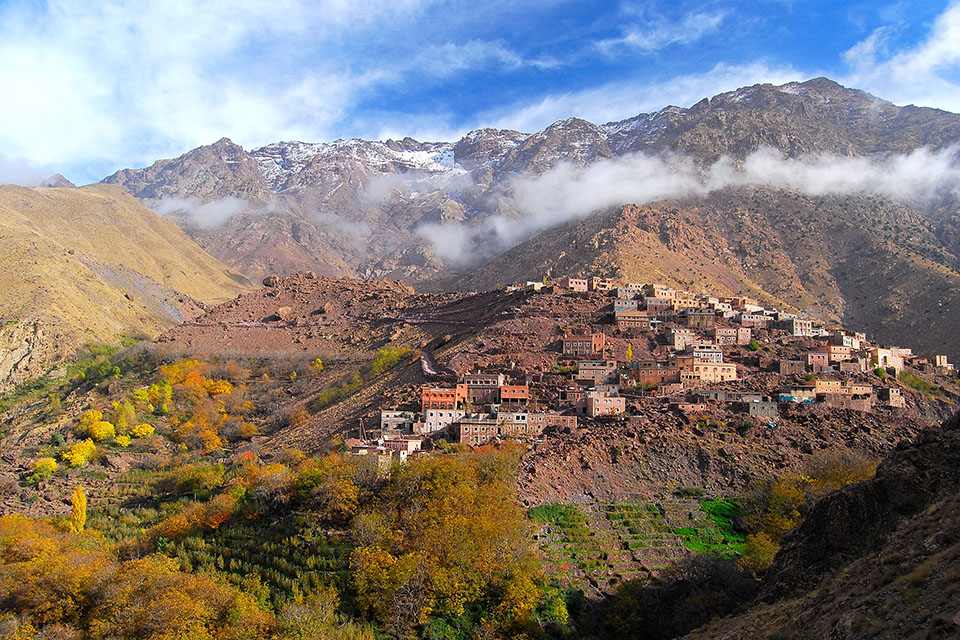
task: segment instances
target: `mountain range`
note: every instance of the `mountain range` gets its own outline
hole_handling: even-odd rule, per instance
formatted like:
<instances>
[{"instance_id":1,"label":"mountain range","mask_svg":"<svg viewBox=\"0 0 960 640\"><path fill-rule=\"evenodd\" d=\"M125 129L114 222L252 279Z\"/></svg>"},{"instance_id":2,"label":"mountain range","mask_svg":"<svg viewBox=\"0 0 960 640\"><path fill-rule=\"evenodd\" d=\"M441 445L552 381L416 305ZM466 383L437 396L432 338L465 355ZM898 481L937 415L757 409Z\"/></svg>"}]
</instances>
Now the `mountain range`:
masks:
<instances>
[{"instance_id":1,"label":"mountain range","mask_svg":"<svg viewBox=\"0 0 960 640\"><path fill-rule=\"evenodd\" d=\"M884 190L889 165L871 164L882 194L856 181L861 164L820 165L814 180L850 178L852 184L838 191L796 177L809 158L881 160L907 157L906 168L933 161L956 165L954 145L960 142L960 115L928 108L902 107L823 78L777 86L758 84L703 100L689 108L672 107L599 126L573 117L531 134L495 129L476 129L455 142L341 140L330 143L279 142L248 151L226 139L143 169L120 171L106 178L177 223L213 256L253 278L309 270L328 276L403 279L429 290L488 288L505 281L580 273L672 282L723 290L763 292L786 305L831 320L866 327L882 340L910 342L919 349L941 349L960 357L960 342L945 319L960 287L960 207L955 188L932 185L933 198L899 197L895 189ZM748 183L727 177L714 187L703 188L728 165L734 177L759 169L762 176ZM772 161L795 160L772 170L761 162L772 149ZM617 207L627 204L647 205L639 210Z\"/></svg>"}]
</instances>

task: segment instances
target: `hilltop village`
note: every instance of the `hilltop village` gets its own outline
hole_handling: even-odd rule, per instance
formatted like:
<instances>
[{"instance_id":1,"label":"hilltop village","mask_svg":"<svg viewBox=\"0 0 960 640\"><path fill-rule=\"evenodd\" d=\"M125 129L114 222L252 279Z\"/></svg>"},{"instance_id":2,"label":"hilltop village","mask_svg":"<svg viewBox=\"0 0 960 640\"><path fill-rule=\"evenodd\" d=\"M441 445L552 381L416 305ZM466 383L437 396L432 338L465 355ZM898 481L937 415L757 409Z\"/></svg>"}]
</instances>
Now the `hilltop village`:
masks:
<instances>
[{"instance_id":1,"label":"hilltop village","mask_svg":"<svg viewBox=\"0 0 960 640\"><path fill-rule=\"evenodd\" d=\"M443 442L474 446L511 439L537 443L544 429L576 430L579 423L621 420L647 412L653 407L666 408L692 423L720 412L739 416L741 424L775 429L782 413L826 408L861 412L898 411L906 407L903 381L919 380L912 371L954 376L954 367L944 355L915 355L911 349L874 343L863 334L821 325L809 318L767 307L746 296L713 297L651 283L615 284L610 278L564 278L551 283L534 281L507 285L505 291L526 301L535 296L603 297L603 304L585 328L558 327L558 339L546 348L555 352L556 365L536 372L512 362L457 374L449 368L438 372L428 359L422 360L425 377L437 378L439 383L422 385L404 405L381 407L378 426L363 428L347 441L352 453L407 459Z\"/></svg>"}]
</instances>

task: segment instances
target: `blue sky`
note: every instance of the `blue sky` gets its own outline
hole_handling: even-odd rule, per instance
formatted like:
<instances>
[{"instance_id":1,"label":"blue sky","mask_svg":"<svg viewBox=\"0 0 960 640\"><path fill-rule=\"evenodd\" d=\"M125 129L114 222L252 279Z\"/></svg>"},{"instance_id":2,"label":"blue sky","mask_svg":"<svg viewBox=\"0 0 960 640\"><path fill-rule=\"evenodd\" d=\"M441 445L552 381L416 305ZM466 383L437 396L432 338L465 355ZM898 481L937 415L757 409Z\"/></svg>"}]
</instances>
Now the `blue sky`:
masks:
<instances>
[{"instance_id":1,"label":"blue sky","mask_svg":"<svg viewBox=\"0 0 960 640\"><path fill-rule=\"evenodd\" d=\"M7 97L0 102L0 181L24 181L58 171L79 183L95 181L120 168L143 166L226 136L249 148L279 140L323 141L342 137L454 139L473 128L492 126L534 131L564 117L577 116L603 123L674 104L686 107L707 96L757 82L780 83L824 75L900 104L918 104L960 112L960 1L838 2L787 0L669 2L521 1L356 0L100 1L51 0L47 2L0 1L0 83Z\"/></svg>"}]
</instances>

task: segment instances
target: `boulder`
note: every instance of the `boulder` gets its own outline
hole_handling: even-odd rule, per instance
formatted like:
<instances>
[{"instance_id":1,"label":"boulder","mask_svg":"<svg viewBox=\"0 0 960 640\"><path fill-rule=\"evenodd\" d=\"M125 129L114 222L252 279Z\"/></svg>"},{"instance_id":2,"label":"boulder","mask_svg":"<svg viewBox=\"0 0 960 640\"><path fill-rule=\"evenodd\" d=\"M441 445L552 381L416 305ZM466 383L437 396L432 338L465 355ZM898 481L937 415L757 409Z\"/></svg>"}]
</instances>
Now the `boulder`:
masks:
<instances>
[{"instance_id":1,"label":"boulder","mask_svg":"<svg viewBox=\"0 0 960 640\"><path fill-rule=\"evenodd\" d=\"M279 276L275 275L270 275L265 277L262 282L263 286L272 288L277 286L279 283Z\"/></svg>"}]
</instances>

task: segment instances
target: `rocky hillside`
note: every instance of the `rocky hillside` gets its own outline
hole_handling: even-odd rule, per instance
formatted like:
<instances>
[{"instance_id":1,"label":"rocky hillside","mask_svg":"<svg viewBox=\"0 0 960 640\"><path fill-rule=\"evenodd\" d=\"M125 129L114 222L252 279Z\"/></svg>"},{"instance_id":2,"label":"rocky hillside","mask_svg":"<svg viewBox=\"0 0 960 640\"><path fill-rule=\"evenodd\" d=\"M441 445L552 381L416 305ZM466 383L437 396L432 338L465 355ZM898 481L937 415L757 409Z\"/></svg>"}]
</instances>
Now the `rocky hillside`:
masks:
<instances>
[{"instance_id":1,"label":"rocky hillside","mask_svg":"<svg viewBox=\"0 0 960 640\"><path fill-rule=\"evenodd\" d=\"M120 335L154 336L189 316L202 312L203 303L224 301L251 287L246 278L208 256L176 226L152 213L122 190L105 184L76 189L0 187L0 288L5 293L0 301L0 388L43 373L51 364L89 341L115 342Z\"/></svg>"},{"instance_id":2,"label":"rocky hillside","mask_svg":"<svg viewBox=\"0 0 960 640\"><path fill-rule=\"evenodd\" d=\"M627 205L546 231L519 245L462 278L446 284L475 290L517 280L573 274L610 276L626 281L655 281L682 288L735 294L741 291L772 303L802 310L828 321L859 327L880 340L907 345L923 351L945 351L955 358L960 357L960 343L948 311L960 304L960 260L938 241L935 225L925 216L910 208L869 196L812 196L775 189L726 189L707 198L663 203L641 207Z\"/></svg>"},{"instance_id":3,"label":"rocky hillside","mask_svg":"<svg viewBox=\"0 0 960 640\"><path fill-rule=\"evenodd\" d=\"M710 624L687 637L710 639L751 637L818 638L955 638L960 628L960 606L957 599L960 571L960 471L960 415L920 434L915 440L901 444L880 466L874 479L846 487L820 501L797 530L790 534L765 580L761 597L769 602L754 607L743 614Z\"/></svg>"}]
</instances>

